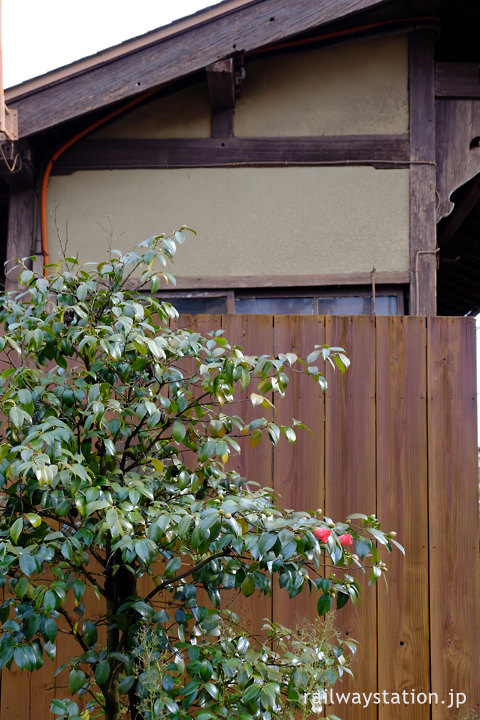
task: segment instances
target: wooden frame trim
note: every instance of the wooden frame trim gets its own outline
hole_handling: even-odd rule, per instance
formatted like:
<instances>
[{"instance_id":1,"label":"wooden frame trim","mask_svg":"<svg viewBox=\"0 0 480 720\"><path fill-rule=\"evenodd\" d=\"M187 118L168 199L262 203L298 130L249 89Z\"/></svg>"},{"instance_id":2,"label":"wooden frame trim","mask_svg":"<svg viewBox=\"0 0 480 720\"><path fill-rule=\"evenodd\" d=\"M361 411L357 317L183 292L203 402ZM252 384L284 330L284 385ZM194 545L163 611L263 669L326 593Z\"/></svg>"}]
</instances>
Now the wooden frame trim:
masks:
<instances>
[{"instance_id":1,"label":"wooden frame trim","mask_svg":"<svg viewBox=\"0 0 480 720\"><path fill-rule=\"evenodd\" d=\"M410 152L412 164L410 171L410 266L411 270L410 291L410 315L436 315L436 270L437 266L436 231L436 180L435 145L434 48L436 33L428 30L422 30L409 35L409 88L410 110Z\"/></svg>"},{"instance_id":2,"label":"wooden frame trim","mask_svg":"<svg viewBox=\"0 0 480 720\"><path fill-rule=\"evenodd\" d=\"M351 164L372 165L378 168L393 168L409 166L409 150L408 137L403 135L337 135L339 136L301 137L159 139L136 139L132 140L116 139L86 140L78 142L61 155L53 169L52 174L68 174L79 170L128 169L150 168L154 169L192 167L220 167L240 165L294 165Z\"/></svg>"},{"instance_id":3,"label":"wooden frame trim","mask_svg":"<svg viewBox=\"0 0 480 720\"><path fill-rule=\"evenodd\" d=\"M480 98L480 64L476 63L454 63L442 62L435 65L435 93L436 97Z\"/></svg>"},{"instance_id":4,"label":"wooden frame trim","mask_svg":"<svg viewBox=\"0 0 480 720\"><path fill-rule=\"evenodd\" d=\"M217 60L274 43L342 18L346 19L368 9L383 6L388 0L326 0L317 3L311 0L251 0L240 5L230 3L219 7L218 11L198 15L194 23L175 24L163 33L147 35L144 44L126 52L121 47L117 55L111 54L107 60L78 72L74 63L63 78L51 83L47 75L46 84L22 95L22 85L6 98L10 108L19 110L19 137L27 136L118 102L123 102L135 96L203 69Z\"/></svg>"},{"instance_id":5,"label":"wooden frame trim","mask_svg":"<svg viewBox=\"0 0 480 720\"><path fill-rule=\"evenodd\" d=\"M320 275L310 274L303 275L247 276L218 277L214 276L196 277L176 277L176 285L161 290L162 292L192 290L241 289L255 288L259 289L316 287L362 285L372 286L372 272L361 272L359 273L340 273ZM408 284L410 275L408 271L375 272L375 285L391 285Z\"/></svg>"}]
</instances>

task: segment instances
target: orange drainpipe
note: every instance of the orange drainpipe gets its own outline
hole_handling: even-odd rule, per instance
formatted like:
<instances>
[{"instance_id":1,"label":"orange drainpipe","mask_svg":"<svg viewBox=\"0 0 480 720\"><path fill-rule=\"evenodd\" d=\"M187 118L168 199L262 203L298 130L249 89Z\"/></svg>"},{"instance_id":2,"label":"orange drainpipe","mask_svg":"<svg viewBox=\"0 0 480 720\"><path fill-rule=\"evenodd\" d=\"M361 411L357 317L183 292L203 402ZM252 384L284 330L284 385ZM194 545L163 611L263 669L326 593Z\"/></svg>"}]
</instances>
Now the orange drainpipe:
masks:
<instances>
[{"instance_id":1,"label":"orange drainpipe","mask_svg":"<svg viewBox=\"0 0 480 720\"><path fill-rule=\"evenodd\" d=\"M50 175L54 164L59 157L70 147L79 140L99 127L158 91L160 88L156 87L116 109L110 113L91 124L79 132L71 138L58 149L57 149L48 162L43 173L41 186L40 205L41 227L42 251L44 259L44 276L48 274L46 266L49 264L49 249L48 238L47 215L47 191Z\"/></svg>"}]
</instances>

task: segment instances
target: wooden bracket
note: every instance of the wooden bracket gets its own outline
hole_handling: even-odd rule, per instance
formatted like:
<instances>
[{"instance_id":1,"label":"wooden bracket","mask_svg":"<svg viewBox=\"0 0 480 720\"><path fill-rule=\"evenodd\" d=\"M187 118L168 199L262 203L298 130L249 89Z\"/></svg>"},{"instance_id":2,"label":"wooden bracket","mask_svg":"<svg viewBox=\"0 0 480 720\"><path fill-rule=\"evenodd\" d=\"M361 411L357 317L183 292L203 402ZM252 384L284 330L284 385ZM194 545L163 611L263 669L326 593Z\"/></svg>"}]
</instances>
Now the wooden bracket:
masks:
<instances>
[{"instance_id":1,"label":"wooden bracket","mask_svg":"<svg viewBox=\"0 0 480 720\"><path fill-rule=\"evenodd\" d=\"M480 148L477 140L480 135L480 98L436 98L436 125L437 191L438 195L437 222L450 214L454 206L451 197L452 193L480 173Z\"/></svg>"},{"instance_id":2,"label":"wooden bracket","mask_svg":"<svg viewBox=\"0 0 480 720\"><path fill-rule=\"evenodd\" d=\"M234 67L233 58L228 58L214 63L206 67L208 89L212 114L212 124L211 131L212 137L233 137L233 115L235 104L235 88Z\"/></svg>"}]
</instances>

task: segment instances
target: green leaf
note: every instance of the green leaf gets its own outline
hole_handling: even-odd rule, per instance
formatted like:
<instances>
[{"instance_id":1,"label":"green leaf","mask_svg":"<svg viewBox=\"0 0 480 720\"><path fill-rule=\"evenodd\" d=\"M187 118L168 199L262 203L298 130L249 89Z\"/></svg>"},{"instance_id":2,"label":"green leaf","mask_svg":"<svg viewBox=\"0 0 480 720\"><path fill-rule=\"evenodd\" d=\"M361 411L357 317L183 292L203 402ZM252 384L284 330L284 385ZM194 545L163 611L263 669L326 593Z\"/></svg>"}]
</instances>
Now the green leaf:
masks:
<instances>
[{"instance_id":1,"label":"green leaf","mask_svg":"<svg viewBox=\"0 0 480 720\"><path fill-rule=\"evenodd\" d=\"M90 647L94 645L97 641L98 636L98 632L95 624L89 621L83 623L82 634L84 640L86 644Z\"/></svg>"},{"instance_id":2,"label":"green leaf","mask_svg":"<svg viewBox=\"0 0 480 720\"><path fill-rule=\"evenodd\" d=\"M109 663L107 659L100 661L97 665L95 669L95 680L98 685L101 685L105 684L109 677L110 673L110 668Z\"/></svg>"},{"instance_id":3,"label":"green leaf","mask_svg":"<svg viewBox=\"0 0 480 720\"><path fill-rule=\"evenodd\" d=\"M274 533L263 533L258 544L259 551L263 556L269 550L273 547L277 540L277 535Z\"/></svg>"},{"instance_id":4,"label":"green leaf","mask_svg":"<svg viewBox=\"0 0 480 720\"><path fill-rule=\"evenodd\" d=\"M40 527L41 521L42 523L41 518L38 514L34 513L27 513L26 516L29 521L34 528Z\"/></svg>"},{"instance_id":5,"label":"green leaf","mask_svg":"<svg viewBox=\"0 0 480 720\"><path fill-rule=\"evenodd\" d=\"M65 702L55 698L56 699L53 699L50 705L50 710L53 714L60 715L66 715L67 713L67 709L66 704Z\"/></svg>"},{"instance_id":6,"label":"green leaf","mask_svg":"<svg viewBox=\"0 0 480 720\"><path fill-rule=\"evenodd\" d=\"M268 711L273 710L276 706L276 694L272 685L272 683L267 683L261 690L259 700L261 705Z\"/></svg>"},{"instance_id":7,"label":"green leaf","mask_svg":"<svg viewBox=\"0 0 480 720\"><path fill-rule=\"evenodd\" d=\"M256 684L252 684L247 688L243 694L242 699L243 703L249 703L257 698L261 691L261 686Z\"/></svg>"},{"instance_id":8,"label":"green leaf","mask_svg":"<svg viewBox=\"0 0 480 720\"><path fill-rule=\"evenodd\" d=\"M317 612L320 617L324 615L331 609L332 603L332 598L330 595L322 594L319 599L317 603Z\"/></svg>"},{"instance_id":9,"label":"green leaf","mask_svg":"<svg viewBox=\"0 0 480 720\"><path fill-rule=\"evenodd\" d=\"M137 601L132 604L132 608L136 610L142 617L142 618L149 619L151 618L154 612L153 608L145 602L141 601Z\"/></svg>"},{"instance_id":10,"label":"green leaf","mask_svg":"<svg viewBox=\"0 0 480 720\"><path fill-rule=\"evenodd\" d=\"M57 634L57 624L53 618L46 618L44 625L43 634L49 641L54 642L56 638Z\"/></svg>"},{"instance_id":11,"label":"green leaf","mask_svg":"<svg viewBox=\"0 0 480 720\"><path fill-rule=\"evenodd\" d=\"M148 543L146 539L142 538L135 543L135 551L138 556L144 564L148 564L150 560L150 549Z\"/></svg>"},{"instance_id":12,"label":"green leaf","mask_svg":"<svg viewBox=\"0 0 480 720\"><path fill-rule=\"evenodd\" d=\"M253 594L255 590L255 582L254 578L252 574L248 574L243 581L241 587L241 591L243 595L247 597Z\"/></svg>"},{"instance_id":13,"label":"green leaf","mask_svg":"<svg viewBox=\"0 0 480 720\"><path fill-rule=\"evenodd\" d=\"M23 425L25 417L22 409L17 406L12 406L9 412L9 417L13 425L19 430Z\"/></svg>"},{"instance_id":14,"label":"green leaf","mask_svg":"<svg viewBox=\"0 0 480 720\"><path fill-rule=\"evenodd\" d=\"M371 541L367 539L360 538L356 540L355 547L355 551L360 559L364 559L371 551L372 545Z\"/></svg>"},{"instance_id":15,"label":"green leaf","mask_svg":"<svg viewBox=\"0 0 480 720\"><path fill-rule=\"evenodd\" d=\"M177 570L181 567L181 558L175 555L167 564L165 568L164 573L165 578L172 578L175 574Z\"/></svg>"},{"instance_id":16,"label":"green leaf","mask_svg":"<svg viewBox=\"0 0 480 720\"><path fill-rule=\"evenodd\" d=\"M25 575L30 576L38 570L36 559L29 553L29 548L25 548L19 558L19 562L20 568Z\"/></svg>"},{"instance_id":17,"label":"green leaf","mask_svg":"<svg viewBox=\"0 0 480 720\"><path fill-rule=\"evenodd\" d=\"M86 674L81 670L75 668L70 671L68 682L68 687L71 694L75 694L82 687L86 680Z\"/></svg>"},{"instance_id":18,"label":"green leaf","mask_svg":"<svg viewBox=\"0 0 480 720\"><path fill-rule=\"evenodd\" d=\"M15 544L16 544L23 529L23 517L18 517L13 524L10 529L10 536Z\"/></svg>"},{"instance_id":19,"label":"green leaf","mask_svg":"<svg viewBox=\"0 0 480 720\"><path fill-rule=\"evenodd\" d=\"M123 678L120 681L118 686L119 692L122 695L128 693L128 692L132 686L135 680L135 676L133 675L128 675Z\"/></svg>"},{"instance_id":20,"label":"green leaf","mask_svg":"<svg viewBox=\"0 0 480 720\"><path fill-rule=\"evenodd\" d=\"M182 442L186 434L186 428L184 424L178 421L175 421L172 428L172 437L178 442Z\"/></svg>"},{"instance_id":21,"label":"green leaf","mask_svg":"<svg viewBox=\"0 0 480 720\"><path fill-rule=\"evenodd\" d=\"M219 693L217 686L212 683L208 682L203 686L208 693L214 700L218 699Z\"/></svg>"}]
</instances>

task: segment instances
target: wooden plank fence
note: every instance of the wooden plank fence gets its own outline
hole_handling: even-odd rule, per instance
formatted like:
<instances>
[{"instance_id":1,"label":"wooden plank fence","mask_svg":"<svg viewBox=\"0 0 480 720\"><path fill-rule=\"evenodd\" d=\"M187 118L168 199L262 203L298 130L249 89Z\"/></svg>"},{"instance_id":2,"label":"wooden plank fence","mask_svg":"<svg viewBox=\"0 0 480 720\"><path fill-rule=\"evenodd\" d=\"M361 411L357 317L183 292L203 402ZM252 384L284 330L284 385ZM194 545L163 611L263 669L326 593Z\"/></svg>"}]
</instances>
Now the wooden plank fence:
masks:
<instances>
[{"instance_id":1,"label":"wooden plank fence","mask_svg":"<svg viewBox=\"0 0 480 720\"><path fill-rule=\"evenodd\" d=\"M480 714L480 684L477 661L480 644L480 593L478 479L476 414L475 321L470 318L369 317L201 316L180 320L205 333L214 326L222 326L228 338L252 353L276 353L293 349L301 356L323 342L345 347L353 365L344 376L327 369L329 388L325 396L301 375L293 377L286 399L278 402L276 417L278 422L300 417L315 433L302 433L295 447L283 442L274 452L267 443L245 451L237 464L242 474L275 488L283 506L306 510L320 508L336 519L355 511L375 513L386 530L394 530L406 549L405 559L398 552L389 557L388 587L365 588L361 605L343 609L336 616L341 631L361 642L353 667L354 677L335 686L334 691L346 693L381 693L365 707L353 702L338 702L327 710L347 720L454 720L473 710ZM55 663L32 675L2 672L0 717L11 720L46 720L55 688L54 671L63 654L77 654L65 638ZM273 597L243 600L241 606L250 625L258 627L267 616L292 627L316 616L314 600L306 596L291 600L275 589ZM465 693L465 702L456 709L456 693Z\"/></svg>"}]
</instances>

